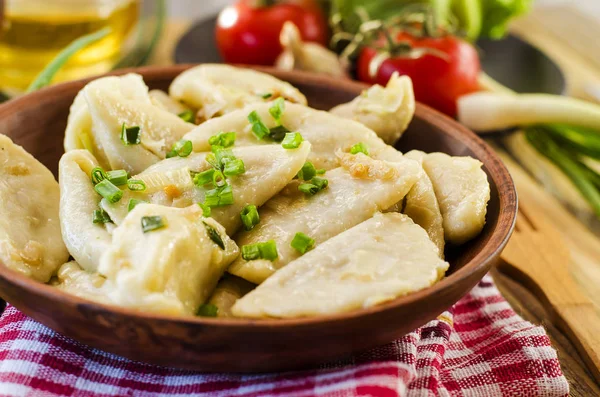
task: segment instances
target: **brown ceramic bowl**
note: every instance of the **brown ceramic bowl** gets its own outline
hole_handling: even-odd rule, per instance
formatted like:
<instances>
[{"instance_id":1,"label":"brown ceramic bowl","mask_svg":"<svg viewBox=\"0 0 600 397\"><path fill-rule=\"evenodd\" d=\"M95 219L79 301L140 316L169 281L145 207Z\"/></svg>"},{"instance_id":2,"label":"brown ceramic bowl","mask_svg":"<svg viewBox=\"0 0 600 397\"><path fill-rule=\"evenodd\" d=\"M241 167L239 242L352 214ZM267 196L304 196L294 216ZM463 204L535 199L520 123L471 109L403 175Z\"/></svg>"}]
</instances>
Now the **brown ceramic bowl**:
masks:
<instances>
[{"instance_id":1,"label":"brown ceramic bowl","mask_svg":"<svg viewBox=\"0 0 600 397\"><path fill-rule=\"evenodd\" d=\"M292 320L234 320L159 316L85 301L24 277L0 264L0 295L21 311L58 332L91 346L132 359L160 365L205 371L258 372L298 369L332 360L365 349L389 342L433 319L471 290L497 260L512 231L517 207L516 192L508 171L490 147L474 134L451 119L423 105L417 105L415 117L398 146L401 150L418 149L429 152L438 151L460 156L469 155L482 161L492 187L485 229L474 241L446 254L451 266L446 278L429 288L375 307L338 315ZM63 152L62 143L69 107L77 93L89 80L58 85L17 99L0 106L0 130L26 149L56 174L59 159ZM364 86L355 82L331 79L309 74L261 69L297 86L307 97L312 108L326 109L350 100L360 93ZM174 77L191 65L179 65L169 67L136 69L151 88L166 89Z\"/></svg>"}]
</instances>

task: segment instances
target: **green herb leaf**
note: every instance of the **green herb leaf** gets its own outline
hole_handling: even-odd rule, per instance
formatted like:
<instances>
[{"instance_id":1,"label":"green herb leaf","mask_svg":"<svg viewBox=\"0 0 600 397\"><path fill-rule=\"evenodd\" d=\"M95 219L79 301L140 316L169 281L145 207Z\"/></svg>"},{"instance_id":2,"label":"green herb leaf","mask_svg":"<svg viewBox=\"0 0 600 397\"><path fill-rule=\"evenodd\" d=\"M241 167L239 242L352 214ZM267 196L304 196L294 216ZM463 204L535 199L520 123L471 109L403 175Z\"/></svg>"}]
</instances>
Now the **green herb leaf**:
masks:
<instances>
[{"instance_id":1,"label":"green herb leaf","mask_svg":"<svg viewBox=\"0 0 600 397\"><path fill-rule=\"evenodd\" d=\"M28 93L35 91L49 85L56 73L68 62L71 57L84 48L106 37L111 31L111 27L107 27L92 33L81 37L73 41L50 61L29 86L26 91Z\"/></svg>"},{"instance_id":2,"label":"green herb leaf","mask_svg":"<svg viewBox=\"0 0 600 397\"><path fill-rule=\"evenodd\" d=\"M246 245L242 246L242 258L247 261L259 259L264 259L272 261L276 260L278 258L278 254L276 244L274 240L270 240L265 242Z\"/></svg>"},{"instance_id":3,"label":"green herb leaf","mask_svg":"<svg viewBox=\"0 0 600 397\"><path fill-rule=\"evenodd\" d=\"M123 122L121 130L121 139L125 146L141 144L141 128L138 126L127 127Z\"/></svg>"},{"instance_id":4,"label":"green herb leaf","mask_svg":"<svg viewBox=\"0 0 600 397\"><path fill-rule=\"evenodd\" d=\"M233 204L234 200L233 198L233 194L231 185L227 185L215 188L206 192L205 197L205 205L212 207L219 207Z\"/></svg>"},{"instance_id":5,"label":"green herb leaf","mask_svg":"<svg viewBox=\"0 0 600 397\"><path fill-rule=\"evenodd\" d=\"M247 231L251 230L259 223L260 219L259 214L255 205L248 205L241 211L240 215L244 228Z\"/></svg>"},{"instance_id":6,"label":"green herb leaf","mask_svg":"<svg viewBox=\"0 0 600 397\"><path fill-rule=\"evenodd\" d=\"M301 232L297 232L294 237L290 244L290 246L302 254L304 254L313 248L315 243L315 240L311 238L307 235Z\"/></svg>"},{"instance_id":7,"label":"green herb leaf","mask_svg":"<svg viewBox=\"0 0 600 397\"><path fill-rule=\"evenodd\" d=\"M201 187L210 183L213 183L213 176L215 172L214 168L198 173L193 177L193 182L196 186Z\"/></svg>"},{"instance_id":8,"label":"green herb leaf","mask_svg":"<svg viewBox=\"0 0 600 397\"><path fill-rule=\"evenodd\" d=\"M244 162L240 159L237 159L226 162L223 172L225 175L229 177L243 174L246 171Z\"/></svg>"},{"instance_id":9,"label":"green herb leaf","mask_svg":"<svg viewBox=\"0 0 600 397\"><path fill-rule=\"evenodd\" d=\"M147 201L139 199L131 198L128 203L128 212L132 211L138 204L146 203L150 203Z\"/></svg>"},{"instance_id":10,"label":"green herb leaf","mask_svg":"<svg viewBox=\"0 0 600 397\"><path fill-rule=\"evenodd\" d=\"M119 201L123 196L123 192L116 186L107 179L105 179L100 182L94 186L95 191L103 197L107 199L111 203L115 203Z\"/></svg>"},{"instance_id":11,"label":"green herb leaf","mask_svg":"<svg viewBox=\"0 0 600 397\"><path fill-rule=\"evenodd\" d=\"M146 186L145 182L141 180L130 179L127 181L127 185L129 189L129 190L136 191L142 191L146 190Z\"/></svg>"},{"instance_id":12,"label":"green herb leaf","mask_svg":"<svg viewBox=\"0 0 600 397\"><path fill-rule=\"evenodd\" d=\"M92 219L94 224L100 224L111 223L112 221L109 215L104 210L100 208L101 209L95 210L93 211L93 215Z\"/></svg>"},{"instance_id":13,"label":"green herb leaf","mask_svg":"<svg viewBox=\"0 0 600 397\"><path fill-rule=\"evenodd\" d=\"M178 114L178 117L182 119L184 121L189 123L193 123L194 119L194 114L192 110L186 110Z\"/></svg>"},{"instance_id":14,"label":"green herb leaf","mask_svg":"<svg viewBox=\"0 0 600 397\"><path fill-rule=\"evenodd\" d=\"M205 217L210 217L211 215L211 207L206 205L203 203L198 203L203 212L202 216Z\"/></svg>"},{"instance_id":15,"label":"green herb leaf","mask_svg":"<svg viewBox=\"0 0 600 397\"><path fill-rule=\"evenodd\" d=\"M359 142L351 147L350 152L352 154L362 153L368 156L369 156L369 152L368 148L366 144L362 142Z\"/></svg>"},{"instance_id":16,"label":"green herb leaf","mask_svg":"<svg viewBox=\"0 0 600 397\"><path fill-rule=\"evenodd\" d=\"M93 184L95 185L107 178L107 175L105 171L100 167L96 167L92 169L91 174L91 179Z\"/></svg>"},{"instance_id":17,"label":"green herb leaf","mask_svg":"<svg viewBox=\"0 0 600 397\"><path fill-rule=\"evenodd\" d=\"M217 317L218 315L218 307L212 304L202 304L199 308L197 314L198 316L205 317Z\"/></svg>"},{"instance_id":18,"label":"green herb leaf","mask_svg":"<svg viewBox=\"0 0 600 397\"><path fill-rule=\"evenodd\" d=\"M319 190L321 190L325 189L328 185L328 180L324 178L316 177L315 177L311 179L311 183L319 188Z\"/></svg>"},{"instance_id":19,"label":"green herb leaf","mask_svg":"<svg viewBox=\"0 0 600 397\"><path fill-rule=\"evenodd\" d=\"M285 137L282 142L282 147L286 149L295 149L299 147L303 141L303 138L301 134L297 132L289 132L291 133L286 133Z\"/></svg>"},{"instance_id":20,"label":"green herb leaf","mask_svg":"<svg viewBox=\"0 0 600 397\"><path fill-rule=\"evenodd\" d=\"M191 153L193 149L192 141L183 139L174 143L171 151L167 153L166 158L178 157L188 157Z\"/></svg>"},{"instance_id":21,"label":"green herb leaf","mask_svg":"<svg viewBox=\"0 0 600 397\"><path fill-rule=\"evenodd\" d=\"M167 225L166 224L161 216L144 216L141 220L141 224L143 233L145 233L159 229L163 228Z\"/></svg>"},{"instance_id":22,"label":"green herb leaf","mask_svg":"<svg viewBox=\"0 0 600 397\"><path fill-rule=\"evenodd\" d=\"M298 190L302 192L306 195L308 196L312 196L316 194L320 191L319 187L313 184L309 183L305 184L302 184L298 186Z\"/></svg>"},{"instance_id":23,"label":"green herb leaf","mask_svg":"<svg viewBox=\"0 0 600 397\"><path fill-rule=\"evenodd\" d=\"M128 176L127 171L123 170L114 170L112 171L108 171L106 174L108 180L112 183L117 186L121 186L127 184Z\"/></svg>"},{"instance_id":24,"label":"green herb leaf","mask_svg":"<svg viewBox=\"0 0 600 397\"><path fill-rule=\"evenodd\" d=\"M219 132L219 133L209 138L208 142L211 146L215 145L219 146L223 148L227 148L233 146L235 142L236 136L236 132Z\"/></svg>"},{"instance_id":25,"label":"green herb leaf","mask_svg":"<svg viewBox=\"0 0 600 397\"><path fill-rule=\"evenodd\" d=\"M311 180L314 176L316 176L317 172L312 162L308 161L303 165L303 166L299 172L298 171L297 177L302 180L307 181Z\"/></svg>"},{"instance_id":26,"label":"green herb leaf","mask_svg":"<svg viewBox=\"0 0 600 397\"><path fill-rule=\"evenodd\" d=\"M252 126L252 130L259 140L263 140L264 138L269 136L270 132L269 130L262 121L256 111L252 111L248 116L248 119Z\"/></svg>"},{"instance_id":27,"label":"green herb leaf","mask_svg":"<svg viewBox=\"0 0 600 397\"><path fill-rule=\"evenodd\" d=\"M284 99L280 97L274 101L272 106L269 108L269 112L278 125L281 125L281 118L285 109L285 101Z\"/></svg>"},{"instance_id":28,"label":"green herb leaf","mask_svg":"<svg viewBox=\"0 0 600 397\"><path fill-rule=\"evenodd\" d=\"M204 225L206 229L208 235L214 243L218 245L222 250L225 250L225 246L223 241L217 230L205 222L203 222Z\"/></svg>"}]
</instances>

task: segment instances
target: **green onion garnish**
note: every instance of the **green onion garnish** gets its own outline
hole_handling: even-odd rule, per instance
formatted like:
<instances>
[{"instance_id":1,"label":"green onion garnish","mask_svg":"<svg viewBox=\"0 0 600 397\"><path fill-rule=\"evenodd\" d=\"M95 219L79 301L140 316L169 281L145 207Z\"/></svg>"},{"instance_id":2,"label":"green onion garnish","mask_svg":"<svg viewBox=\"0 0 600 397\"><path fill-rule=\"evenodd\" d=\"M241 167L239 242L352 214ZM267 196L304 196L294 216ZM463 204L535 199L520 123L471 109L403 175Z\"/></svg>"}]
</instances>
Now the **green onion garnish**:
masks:
<instances>
[{"instance_id":1,"label":"green onion garnish","mask_svg":"<svg viewBox=\"0 0 600 397\"><path fill-rule=\"evenodd\" d=\"M282 142L282 147L286 149L295 149L299 147L303 141L303 138L301 134L297 132L289 132L291 133L286 133L286 134Z\"/></svg>"},{"instance_id":2,"label":"green onion garnish","mask_svg":"<svg viewBox=\"0 0 600 397\"><path fill-rule=\"evenodd\" d=\"M319 187L315 185L310 183L305 183L307 184L302 184L298 186L298 190L302 192L308 196L312 196L316 194L320 191Z\"/></svg>"},{"instance_id":3,"label":"green onion garnish","mask_svg":"<svg viewBox=\"0 0 600 397\"><path fill-rule=\"evenodd\" d=\"M286 127L282 126L278 126L271 128L269 131L269 136L273 141L280 142L284 139L286 134L290 132Z\"/></svg>"},{"instance_id":4,"label":"green onion garnish","mask_svg":"<svg viewBox=\"0 0 600 397\"><path fill-rule=\"evenodd\" d=\"M205 171L197 173L193 178L193 182L196 186L201 187L205 185L213 182L213 174L215 173L215 169L210 169Z\"/></svg>"},{"instance_id":5,"label":"green onion garnish","mask_svg":"<svg viewBox=\"0 0 600 397\"><path fill-rule=\"evenodd\" d=\"M194 119L194 114L192 110L186 110L178 114L178 117L182 119L184 121L190 123L192 123Z\"/></svg>"},{"instance_id":6,"label":"green onion garnish","mask_svg":"<svg viewBox=\"0 0 600 397\"><path fill-rule=\"evenodd\" d=\"M274 240L270 240L263 243L258 243L246 245L242 246L242 258L247 261L260 259L264 259L272 261L276 260L278 258L278 254L276 244Z\"/></svg>"},{"instance_id":7,"label":"green onion garnish","mask_svg":"<svg viewBox=\"0 0 600 397\"><path fill-rule=\"evenodd\" d=\"M220 132L215 135L210 137L208 143L212 146L216 145L223 148L227 148L233 146L235 142L236 134L235 132Z\"/></svg>"},{"instance_id":8,"label":"green onion garnish","mask_svg":"<svg viewBox=\"0 0 600 397\"><path fill-rule=\"evenodd\" d=\"M129 189L129 190L136 191L142 191L146 190L146 186L145 182L141 180L130 179L127 181L127 185Z\"/></svg>"},{"instance_id":9,"label":"green onion garnish","mask_svg":"<svg viewBox=\"0 0 600 397\"><path fill-rule=\"evenodd\" d=\"M272 97L274 95L271 93L267 93L263 94L258 94L261 98L266 99L268 99Z\"/></svg>"},{"instance_id":10,"label":"green onion garnish","mask_svg":"<svg viewBox=\"0 0 600 397\"><path fill-rule=\"evenodd\" d=\"M116 186L107 179L105 179L100 182L94 186L95 191L103 197L107 199L111 203L115 203L119 201L123 196L123 192Z\"/></svg>"},{"instance_id":11,"label":"green onion garnish","mask_svg":"<svg viewBox=\"0 0 600 397\"><path fill-rule=\"evenodd\" d=\"M121 140L126 146L130 145L141 144L141 128L138 126L127 127L123 122L121 132Z\"/></svg>"},{"instance_id":12,"label":"green onion garnish","mask_svg":"<svg viewBox=\"0 0 600 397\"><path fill-rule=\"evenodd\" d=\"M324 178L316 177L315 177L311 179L311 183L319 188L319 190L321 190L325 189L328 185L328 180Z\"/></svg>"},{"instance_id":13,"label":"green onion garnish","mask_svg":"<svg viewBox=\"0 0 600 397\"><path fill-rule=\"evenodd\" d=\"M298 171L297 177L302 180L307 181L311 180L314 176L316 176L317 172L312 162L308 161L303 165L303 166L299 172Z\"/></svg>"},{"instance_id":14,"label":"green onion garnish","mask_svg":"<svg viewBox=\"0 0 600 397\"><path fill-rule=\"evenodd\" d=\"M255 205L248 205L241 211L240 216L245 229L247 231L251 230L259 223L260 219L259 214Z\"/></svg>"},{"instance_id":15,"label":"green onion garnish","mask_svg":"<svg viewBox=\"0 0 600 397\"><path fill-rule=\"evenodd\" d=\"M128 212L132 211L138 204L147 203L148 203L148 201L132 198L131 198L128 203Z\"/></svg>"},{"instance_id":16,"label":"green onion garnish","mask_svg":"<svg viewBox=\"0 0 600 397\"><path fill-rule=\"evenodd\" d=\"M212 175L212 182L215 187L221 187L227 184L227 182L225 176L222 171L218 170L214 170L213 174Z\"/></svg>"},{"instance_id":17,"label":"green onion garnish","mask_svg":"<svg viewBox=\"0 0 600 397\"><path fill-rule=\"evenodd\" d=\"M239 175L245 173L245 165L242 159L237 159L226 162L225 165L223 172L225 175L229 177Z\"/></svg>"},{"instance_id":18,"label":"green onion garnish","mask_svg":"<svg viewBox=\"0 0 600 397\"><path fill-rule=\"evenodd\" d=\"M172 149L166 155L167 158L177 157L186 157L190 155L193 149L192 141L187 140L183 139L174 143Z\"/></svg>"},{"instance_id":19,"label":"green onion garnish","mask_svg":"<svg viewBox=\"0 0 600 397\"><path fill-rule=\"evenodd\" d=\"M294 237L290 244L290 246L302 254L304 254L313 248L315 243L315 240L311 238L307 235L301 232L297 232Z\"/></svg>"},{"instance_id":20,"label":"green onion garnish","mask_svg":"<svg viewBox=\"0 0 600 397\"><path fill-rule=\"evenodd\" d=\"M269 108L269 112L273 118L274 118L277 124L277 125L281 125L281 118L285 109L285 101L284 99L280 97L274 101L272 106Z\"/></svg>"},{"instance_id":21,"label":"green onion garnish","mask_svg":"<svg viewBox=\"0 0 600 397\"><path fill-rule=\"evenodd\" d=\"M197 314L198 316L205 317L217 317L218 313L218 307L213 304L202 304L199 308Z\"/></svg>"},{"instance_id":22,"label":"green onion garnish","mask_svg":"<svg viewBox=\"0 0 600 397\"><path fill-rule=\"evenodd\" d=\"M368 156L369 155L369 151L367 145L362 142L359 142L351 147L350 152L352 154L362 153Z\"/></svg>"},{"instance_id":23,"label":"green onion garnish","mask_svg":"<svg viewBox=\"0 0 600 397\"><path fill-rule=\"evenodd\" d=\"M115 185L117 186L121 186L127 184L128 176L127 171L123 170L115 170L113 171L109 171L106 173L107 179Z\"/></svg>"},{"instance_id":24,"label":"green onion garnish","mask_svg":"<svg viewBox=\"0 0 600 397\"><path fill-rule=\"evenodd\" d=\"M212 241L216 244L223 250L225 250L225 246L223 241L216 229L209 225L205 222L203 222L204 225L206 229L208 235Z\"/></svg>"},{"instance_id":25,"label":"green onion garnish","mask_svg":"<svg viewBox=\"0 0 600 397\"><path fill-rule=\"evenodd\" d=\"M98 183L107 178L107 175L105 171L100 167L96 167L92 169L91 174L91 179L94 185L98 184Z\"/></svg>"},{"instance_id":26,"label":"green onion garnish","mask_svg":"<svg viewBox=\"0 0 600 397\"><path fill-rule=\"evenodd\" d=\"M204 204L210 207L217 207L229 205L233 204L233 194L231 185L227 185L215 188L206 192L205 197L205 202Z\"/></svg>"},{"instance_id":27,"label":"green onion garnish","mask_svg":"<svg viewBox=\"0 0 600 397\"><path fill-rule=\"evenodd\" d=\"M166 226L161 216L144 216L141 220L141 224L143 232L144 233L146 233L155 230L160 229Z\"/></svg>"},{"instance_id":28,"label":"green onion garnish","mask_svg":"<svg viewBox=\"0 0 600 397\"><path fill-rule=\"evenodd\" d=\"M208 153L205 158L205 161L215 169L219 169L221 168L219 163L217 161L216 157L214 153Z\"/></svg>"},{"instance_id":29,"label":"green onion garnish","mask_svg":"<svg viewBox=\"0 0 600 397\"><path fill-rule=\"evenodd\" d=\"M210 217L211 215L211 207L208 206L203 203L198 203L198 204L202 210L203 213L202 214L203 217Z\"/></svg>"},{"instance_id":30,"label":"green onion garnish","mask_svg":"<svg viewBox=\"0 0 600 397\"><path fill-rule=\"evenodd\" d=\"M316 172L317 175L322 175L326 173L326 170L324 169L317 169Z\"/></svg>"},{"instance_id":31,"label":"green onion garnish","mask_svg":"<svg viewBox=\"0 0 600 397\"><path fill-rule=\"evenodd\" d=\"M229 149L220 149L222 150L218 150L215 154L216 161L218 165L216 168L223 170L226 165L226 163L235 160L236 158L232 151Z\"/></svg>"},{"instance_id":32,"label":"green onion garnish","mask_svg":"<svg viewBox=\"0 0 600 397\"><path fill-rule=\"evenodd\" d=\"M93 219L92 219L94 224L103 224L112 222L112 221L109 215L103 209L93 210Z\"/></svg>"},{"instance_id":33,"label":"green onion garnish","mask_svg":"<svg viewBox=\"0 0 600 397\"><path fill-rule=\"evenodd\" d=\"M270 132L269 130L262 121L258 115L257 111L253 111L248 115L248 119L252 126L252 130L257 137L261 140L269 136Z\"/></svg>"}]
</instances>

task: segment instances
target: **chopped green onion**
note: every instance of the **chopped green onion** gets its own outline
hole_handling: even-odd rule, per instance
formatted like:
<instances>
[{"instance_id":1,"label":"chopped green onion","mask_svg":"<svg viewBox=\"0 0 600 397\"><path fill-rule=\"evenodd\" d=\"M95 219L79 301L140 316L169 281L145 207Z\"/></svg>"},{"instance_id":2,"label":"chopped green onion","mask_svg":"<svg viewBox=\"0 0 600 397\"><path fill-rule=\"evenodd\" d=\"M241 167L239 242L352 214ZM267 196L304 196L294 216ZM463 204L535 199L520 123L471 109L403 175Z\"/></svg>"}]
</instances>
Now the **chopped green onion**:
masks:
<instances>
[{"instance_id":1,"label":"chopped green onion","mask_svg":"<svg viewBox=\"0 0 600 397\"><path fill-rule=\"evenodd\" d=\"M266 242L251 244L242 246L242 258L247 261L259 259L264 259L272 261L276 260L278 258L278 254L276 244L274 240L270 240Z\"/></svg>"},{"instance_id":2,"label":"chopped green onion","mask_svg":"<svg viewBox=\"0 0 600 397\"><path fill-rule=\"evenodd\" d=\"M278 125L281 125L281 118L285 109L285 101L284 99L280 97L274 101L272 106L269 108L269 112Z\"/></svg>"},{"instance_id":3,"label":"chopped green onion","mask_svg":"<svg viewBox=\"0 0 600 397\"><path fill-rule=\"evenodd\" d=\"M138 204L147 203L148 203L148 201L132 198L131 198L128 203L128 212L132 211Z\"/></svg>"},{"instance_id":4,"label":"chopped green onion","mask_svg":"<svg viewBox=\"0 0 600 397\"><path fill-rule=\"evenodd\" d=\"M115 203L119 201L122 197L123 193L120 189L107 179L105 179L100 182L96 184L94 188L96 192L106 199L111 203Z\"/></svg>"},{"instance_id":5,"label":"chopped green onion","mask_svg":"<svg viewBox=\"0 0 600 397\"><path fill-rule=\"evenodd\" d=\"M317 169L316 172L317 175L322 175L326 173L326 170L324 169Z\"/></svg>"},{"instance_id":6,"label":"chopped green onion","mask_svg":"<svg viewBox=\"0 0 600 397\"><path fill-rule=\"evenodd\" d=\"M127 184L128 176L127 171L123 170L112 170L114 171L109 171L106 173L107 179L115 185L117 186L121 186Z\"/></svg>"},{"instance_id":7,"label":"chopped green onion","mask_svg":"<svg viewBox=\"0 0 600 397\"><path fill-rule=\"evenodd\" d=\"M221 168L214 153L210 153L206 155L205 160L205 161L215 169L219 169Z\"/></svg>"},{"instance_id":8,"label":"chopped green onion","mask_svg":"<svg viewBox=\"0 0 600 397\"><path fill-rule=\"evenodd\" d=\"M320 191L319 187L315 185L310 183L305 183L307 184L302 184L298 186L298 190L302 192L308 196L312 196L316 194Z\"/></svg>"},{"instance_id":9,"label":"chopped green onion","mask_svg":"<svg viewBox=\"0 0 600 397\"><path fill-rule=\"evenodd\" d=\"M109 215L103 209L93 210L93 219L92 219L94 224L103 224L112 222L112 221Z\"/></svg>"},{"instance_id":10,"label":"chopped green onion","mask_svg":"<svg viewBox=\"0 0 600 397\"><path fill-rule=\"evenodd\" d=\"M211 207L206 205L203 203L198 203L203 212L202 216L205 217L210 217L211 215Z\"/></svg>"},{"instance_id":11,"label":"chopped green onion","mask_svg":"<svg viewBox=\"0 0 600 397\"><path fill-rule=\"evenodd\" d=\"M218 307L213 304L202 304L199 308L197 314L198 316L205 317L217 317L218 313Z\"/></svg>"},{"instance_id":12,"label":"chopped green onion","mask_svg":"<svg viewBox=\"0 0 600 397\"><path fill-rule=\"evenodd\" d=\"M140 144L141 142L141 128L138 126L127 127L123 122L121 130L121 140L126 146Z\"/></svg>"},{"instance_id":13,"label":"chopped green onion","mask_svg":"<svg viewBox=\"0 0 600 397\"><path fill-rule=\"evenodd\" d=\"M302 254L304 254L313 248L315 243L315 240L311 238L307 235L301 232L297 232L294 237L290 244L290 246Z\"/></svg>"},{"instance_id":14,"label":"chopped green onion","mask_svg":"<svg viewBox=\"0 0 600 397\"><path fill-rule=\"evenodd\" d=\"M301 180L307 181L311 180L314 176L316 176L317 172L312 162L308 161L307 160L297 175L298 179L303 179Z\"/></svg>"},{"instance_id":15,"label":"chopped green onion","mask_svg":"<svg viewBox=\"0 0 600 397\"><path fill-rule=\"evenodd\" d=\"M269 131L269 136L273 141L280 142L284 139L286 134L290 132L286 127L282 126L278 126L271 128Z\"/></svg>"},{"instance_id":16,"label":"chopped green onion","mask_svg":"<svg viewBox=\"0 0 600 397\"><path fill-rule=\"evenodd\" d=\"M209 138L208 142L211 146L215 145L219 146L223 148L227 148L233 146L235 142L236 134L235 132L219 132L219 133Z\"/></svg>"},{"instance_id":17,"label":"chopped green onion","mask_svg":"<svg viewBox=\"0 0 600 397\"><path fill-rule=\"evenodd\" d=\"M127 181L127 185L129 189L129 190L136 191L142 191L146 190L146 186L145 182L141 180L130 179Z\"/></svg>"},{"instance_id":18,"label":"chopped green onion","mask_svg":"<svg viewBox=\"0 0 600 397\"><path fill-rule=\"evenodd\" d=\"M315 177L311 179L311 183L319 188L319 190L321 190L325 189L328 185L328 180L324 178Z\"/></svg>"},{"instance_id":19,"label":"chopped green onion","mask_svg":"<svg viewBox=\"0 0 600 397\"><path fill-rule=\"evenodd\" d=\"M241 211L240 216L245 229L247 231L251 230L259 223L260 219L259 214L255 205L248 205Z\"/></svg>"},{"instance_id":20,"label":"chopped green onion","mask_svg":"<svg viewBox=\"0 0 600 397\"><path fill-rule=\"evenodd\" d=\"M239 175L245 173L245 165L242 159L236 159L226 162L223 172L227 177Z\"/></svg>"},{"instance_id":21,"label":"chopped green onion","mask_svg":"<svg viewBox=\"0 0 600 397\"><path fill-rule=\"evenodd\" d=\"M223 241L217 230L205 222L203 222L204 225L206 229L208 235L214 243L218 245L222 250L225 250L225 246Z\"/></svg>"},{"instance_id":22,"label":"chopped green onion","mask_svg":"<svg viewBox=\"0 0 600 397\"><path fill-rule=\"evenodd\" d=\"M236 159L235 155L233 153L230 149L221 149L221 150L216 151L215 156L218 166L217 168L223 170L227 163Z\"/></svg>"},{"instance_id":23,"label":"chopped green onion","mask_svg":"<svg viewBox=\"0 0 600 397\"><path fill-rule=\"evenodd\" d=\"M282 142L282 147L286 149L295 149L299 147L303 141L303 138L301 134L297 132L289 132L291 133L286 133L286 134Z\"/></svg>"},{"instance_id":24,"label":"chopped green onion","mask_svg":"<svg viewBox=\"0 0 600 397\"><path fill-rule=\"evenodd\" d=\"M190 155L193 149L192 141L183 139L174 143L171 151L167 153L166 158L170 158L178 156L179 157L186 157Z\"/></svg>"},{"instance_id":25,"label":"chopped green onion","mask_svg":"<svg viewBox=\"0 0 600 397\"><path fill-rule=\"evenodd\" d=\"M214 172L212 175L212 182L215 187L221 187L227 184L227 182L225 176L222 171L218 170L214 170Z\"/></svg>"},{"instance_id":26,"label":"chopped green onion","mask_svg":"<svg viewBox=\"0 0 600 397\"><path fill-rule=\"evenodd\" d=\"M186 110L178 114L178 117L182 119L183 121L187 122L192 123L194 119L194 114L192 110Z\"/></svg>"},{"instance_id":27,"label":"chopped green onion","mask_svg":"<svg viewBox=\"0 0 600 397\"><path fill-rule=\"evenodd\" d=\"M269 130L262 121L256 111L252 111L248 116L248 120L252 125L252 130L257 137L261 140L269 136L270 132Z\"/></svg>"},{"instance_id":28,"label":"chopped green onion","mask_svg":"<svg viewBox=\"0 0 600 397\"><path fill-rule=\"evenodd\" d=\"M91 174L91 179L94 185L98 184L98 183L107 178L107 175L105 171L100 167L96 167L92 169Z\"/></svg>"},{"instance_id":29,"label":"chopped green onion","mask_svg":"<svg viewBox=\"0 0 600 397\"><path fill-rule=\"evenodd\" d=\"M205 205L212 207L217 207L229 205L233 204L233 194L231 185L226 185L224 186L215 188L206 192L205 199Z\"/></svg>"},{"instance_id":30,"label":"chopped green onion","mask_svg":"<svg viewBox=\"0 0 600 397\"><path fill-rule=\"evenodd\" d=\"M355 154L362 153L368 156L369 155L369 151L367 145L362 142L359 142L351 147L350 152L351 154Z\"/></svg>"},{"instance_id":31,"label":"chopped green onion","mask_svg":"<svg viewBox=\"0 0 600 397\"><path fill-rule=\"evenodd\" d=\"M215 172L215 169L210 169L205 171L197 173L193 178L193 182L196 186L201 187L205 185L213 182L213 176Z\"/></svg>"},{"instance_id":32,"label":"chopped green onion","mask_svg":"<svg viewBox=\"0 0 600 397\"><path fill-rule=\"evenodd\" d=\"M267 93L263 94L258 94L261 98L266 99L268 99L272 97L274 95L271 93Z\"/></svg>"},{"instance_id":33,"label":"chopped green onion","mask_svg":"<svg viewBox=\"0 0 600 397\"><path fill-rule=\"evenodd\" d=\"M143 233L146 233L155 230L160 229L165 227L166 225L161 216L144 216L141 220L141 224Z\"/></svg>"}]
</instances>

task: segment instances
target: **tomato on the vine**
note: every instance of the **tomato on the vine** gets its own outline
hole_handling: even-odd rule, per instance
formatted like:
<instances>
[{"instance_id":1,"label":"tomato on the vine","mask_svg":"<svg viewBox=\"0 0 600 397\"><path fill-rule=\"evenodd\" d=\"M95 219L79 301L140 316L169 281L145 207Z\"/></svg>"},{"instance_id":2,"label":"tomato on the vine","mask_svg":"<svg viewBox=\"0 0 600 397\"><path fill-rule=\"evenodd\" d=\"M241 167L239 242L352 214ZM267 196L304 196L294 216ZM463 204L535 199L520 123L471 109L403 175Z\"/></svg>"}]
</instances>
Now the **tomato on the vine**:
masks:
<instances>
[{"instance_id":1,"label":"tomato on the vine","mask_svg":"<svg viewBox=\"0 0 600 397\"><path fill-rule=\"evenodd\" d=\"M281 2L262 0L238 0L236 3L222 10L217 20L216 33L217 44L222 57L227 63L238 63L264 65L273 65L282 51L279 37L284 23L291 20L298 28L304 41L315 42L326 46L328 39L328 25L325 16L317 3L313 0L300 0Z\"/></svg>"},{"instance_id":2,"label":"tomato on the vine","mask_svg":"<svg viewBox=\"0 0 600 397\"><path fill-rule=\"evenodd\" d=\"M357 64L357 71L358 79L367 83L385 85L394 72L408 76L412 79L416 99L451 116L456 116L457 99L461 96L479 90L478 78L481 68L477 51L472 45L455 36L447 35L439 37L416 37L403 32L395 36L397 43L404 42L409 43L413 50L425 50L423 54L414 58L405 55L393 56L381 64L375 76L370 76L369 67L373 59L378 53L377 49L370 47L363 48L359 56ZM432 50L429 54L426 49Z\"/></svg>"}]
</instances>

